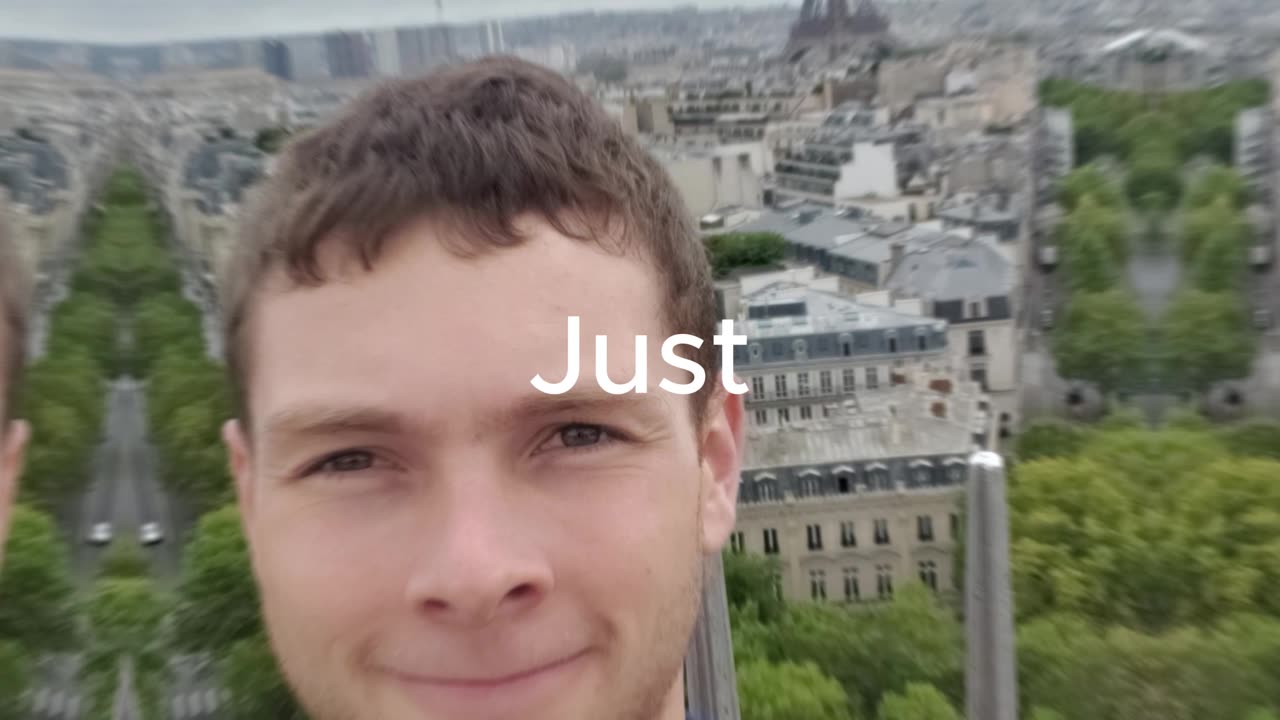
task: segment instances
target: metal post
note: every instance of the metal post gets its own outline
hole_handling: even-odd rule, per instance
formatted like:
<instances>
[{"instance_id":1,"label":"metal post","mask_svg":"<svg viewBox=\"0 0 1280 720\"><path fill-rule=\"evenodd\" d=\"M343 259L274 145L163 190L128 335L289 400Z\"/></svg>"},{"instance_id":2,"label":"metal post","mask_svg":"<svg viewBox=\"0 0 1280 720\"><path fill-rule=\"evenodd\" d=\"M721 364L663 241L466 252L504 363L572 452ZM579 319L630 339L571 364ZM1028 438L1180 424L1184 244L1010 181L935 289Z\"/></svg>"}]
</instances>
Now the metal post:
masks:
<instances>
[{"instance_id":1,"label":"metal post","mask_svg":"<svg viewBox=\"0 0 1280 720\"><path fill-rule=\"evenodd\" d=\"M1017 720L1017 686L1009 550L1009 533L1004 461L998 453L984 451L973 454L970 459L967 493L968 525L966 532L966 602L965 607L967 646L966 689L968 720Z\"/></svg>"},{"instance_id":2,"label":"metal post","mask_svg":"<svg viewBox=\"0 0 1280 720\"><path fill-rule=\"evenodd\" d=\"M699 616L695 627L685 665L686 682L690 712L695 720L740 720L732 642L722 557L718 552L704 560L704 585Z\"/></svg>"}]
</instances>

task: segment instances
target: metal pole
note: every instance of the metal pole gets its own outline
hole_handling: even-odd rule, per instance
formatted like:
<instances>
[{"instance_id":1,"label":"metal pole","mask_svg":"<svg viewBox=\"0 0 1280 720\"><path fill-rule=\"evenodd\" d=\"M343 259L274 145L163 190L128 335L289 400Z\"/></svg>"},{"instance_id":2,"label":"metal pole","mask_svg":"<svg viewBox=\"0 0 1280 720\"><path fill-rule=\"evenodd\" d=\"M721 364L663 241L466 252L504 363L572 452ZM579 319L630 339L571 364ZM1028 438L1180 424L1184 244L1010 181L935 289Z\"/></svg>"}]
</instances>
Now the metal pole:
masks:
<instances>
[{"instance_id":1,"label":"metal pole","mask_svg":"<svg viewBox=\"0 0 1280 720\"><path fill-rule=\"evenodd\" d=\"M966 627L967 645L966 692L968 720L1017 720L1017 686L1009 554L1009 533L1003 458L998 453L983 451L971 455L967 490L968 524L966 535Z\"/></svg>"},{"instance_id":2,"label":"metal pole","mask_svg":"<svg viewBox=\"0 0 1280 720\"><path fill-rule=\"evenodd\" d=\"M740 720L730 625L722 557L717 553L706 558L704 565L704 585L699 616L695 627L685 665L689 710L694 720Z\"/></svg>"}]
</instances>

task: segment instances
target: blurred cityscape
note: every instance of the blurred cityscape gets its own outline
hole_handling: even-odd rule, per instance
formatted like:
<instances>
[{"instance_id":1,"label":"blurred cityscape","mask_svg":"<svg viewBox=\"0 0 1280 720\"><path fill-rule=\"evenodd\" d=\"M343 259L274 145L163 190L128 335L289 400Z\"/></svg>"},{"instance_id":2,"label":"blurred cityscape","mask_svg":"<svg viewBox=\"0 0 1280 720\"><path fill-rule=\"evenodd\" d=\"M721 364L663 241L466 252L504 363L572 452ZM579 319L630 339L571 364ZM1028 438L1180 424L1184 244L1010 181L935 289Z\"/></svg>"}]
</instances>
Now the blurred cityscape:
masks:
<instances>
[{"instance_id":1,"label":"blurred cityscape","mask_svg":"<svg viewBox=\"0 0 1280 720\"><path fill-rule=\"evenodd\" d=\"M735 351L750 423L736 527L725 560L743 719L920 718L963 717L964 540L975 517L965 505L967 465L974 450L995 451L1010 460L1009 523L1022 716L1039 720L1113 718L1266 720L1280 711L1280 343L1276 235L1280 5L1259 0L810 0L765 8L590 12L455 24L448 3L427 4L428 24L139 46L0 39L0 209L38 279L27 415L39 429L22 487L25 511L13 528L68 556L67 567L29 570L19 549L0 577L0 697L0 717L295 718L265 648L246 562L228 564L225 553L242 553L216 428L230 409L221 385L218 287L240 216L288 138L324 122L374 83L492 54L514 55L570 76L667 167L715 258L721 317L737 319L750 341ZM155 643L131 647L106 628L53 617L73 602L96 602L106 586L148 604ZM761 697L806 695L782 715L761 715ZM5 586L12 565L28 574ZM215 629L199 617L231 618Z\"/></svg>"}]
</instances>

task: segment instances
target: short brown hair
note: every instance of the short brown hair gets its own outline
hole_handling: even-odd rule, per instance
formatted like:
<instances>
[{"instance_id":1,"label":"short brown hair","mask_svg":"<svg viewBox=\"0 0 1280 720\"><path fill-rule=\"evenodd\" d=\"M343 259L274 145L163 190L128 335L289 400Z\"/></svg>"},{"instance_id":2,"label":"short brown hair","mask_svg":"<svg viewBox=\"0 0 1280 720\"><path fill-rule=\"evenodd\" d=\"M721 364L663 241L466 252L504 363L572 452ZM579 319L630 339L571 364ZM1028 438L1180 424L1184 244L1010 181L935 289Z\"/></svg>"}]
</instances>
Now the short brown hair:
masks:
<instances>
[{"instance_id":1,"label":"short brown hair","mask_svg":"<svg viewBox=\"0 0 1280 720\"><path fill-rule=\"evenodd\" d=\"M0 313L4 313L3 340L5 351L2 356L4 385L3 392L4 410L2 419L6 421L16 417L19 411L21 381L26 362L28 322L32 286L30 274L26 261L18 250L7 219L0 206Z\"/></svg>"},{"instance_id":2,"label":"short brown hair","mask_svg":"<svg viewBox=\"0 0 1280 720\"><path fill-rule=\"evenodd\" d=\"M703 391L693 397L696 418L705 407L707 391L718 388L719 352L711 342L718 321L710 263L687 208L666 171L590 97L555 72L515 58L495 57L447 67L424 76L387 82L358 99L331 122L287 144L247 215L224 284L227 363L238 413L248 422L248 344L245 335L252 297L272 270L282 269L291 282L305 286L325 283L319 260L321 242L341 242L341 250L370 270L387 236L408 222L427 215L451 228L449 250L468 257L523 242L513 222L524 213L536 213L564 235L638 257L652 265L664 292L663 317L672 334L685 333L703 338L703 345L690 356L708 372Z\"/></svg>"}]
</instances>

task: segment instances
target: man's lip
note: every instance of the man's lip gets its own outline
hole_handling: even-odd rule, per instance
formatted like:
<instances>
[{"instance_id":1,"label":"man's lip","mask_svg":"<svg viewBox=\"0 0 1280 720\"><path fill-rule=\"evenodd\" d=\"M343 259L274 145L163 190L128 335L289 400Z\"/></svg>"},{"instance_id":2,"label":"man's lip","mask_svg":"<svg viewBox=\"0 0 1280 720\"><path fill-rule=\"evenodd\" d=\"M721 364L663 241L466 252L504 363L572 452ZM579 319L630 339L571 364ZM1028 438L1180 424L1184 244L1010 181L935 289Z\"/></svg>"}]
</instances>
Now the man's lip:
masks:
<instances>
[{"instance_id":1,"label":"man's lip","mask_svg":"<svg viewBox=\"0 0 1280 720\"><path fill-rule=\"evenodd\" d=\"M392 675L404 682L423 686L464 690L479 690L495 688L525 680L544 673L562 668L584 657L589 651L583 650L566 657L526 670L500 676L478 677L463 677L431 676L392 670Z\"/></svg>"}]
</instances>

